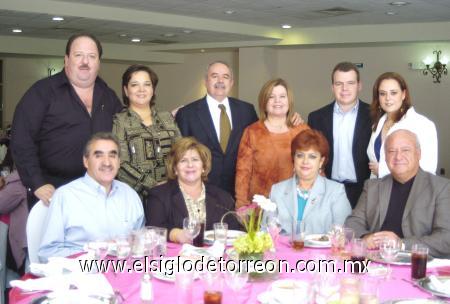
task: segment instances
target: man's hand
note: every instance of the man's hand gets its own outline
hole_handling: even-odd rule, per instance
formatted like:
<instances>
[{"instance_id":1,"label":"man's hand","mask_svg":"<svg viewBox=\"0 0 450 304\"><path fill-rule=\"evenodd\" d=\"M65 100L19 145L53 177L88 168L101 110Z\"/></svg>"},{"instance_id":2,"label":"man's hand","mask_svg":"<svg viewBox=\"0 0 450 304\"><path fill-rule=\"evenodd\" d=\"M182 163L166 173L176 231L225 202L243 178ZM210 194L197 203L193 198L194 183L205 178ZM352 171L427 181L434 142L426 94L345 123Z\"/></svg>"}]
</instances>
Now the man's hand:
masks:
<instances>
[{"instance_id":1,"label":"man's hand","mask_svg":"<svg viewBox=\"0 0 450 304\"><path fill-rule=\"evenodd\" d=\"M301 116L298 112L295 112L292 117L291 121L294 126L297 126L303 123L304 123L304 121Z\"/></svg>"},{"instance_id":2,"label":"man's hand","mask_svg":"<svg viewBox=\"0 0 450 304\"><path fill-rule=\"evenodd\" d=\"M34 191L34 195L39 199L47 206L49 206L51 198L55 190L54 186L50 184L45 184Z\"/></svg>"},{"instance_id":3,"label":"man's hand","mask_svg":"<svg viewBox=\"0 0 450 304\"><path fill-rule=\"evenodd\" d=\"M384 239L391 239L400 240L400 238L394 233L390 231L381 231L375 233L369 234L363 237L368 249L375 249L379 248L379 246Z\"/></svg>"},{"instance_id":4,"label":"man's hand","mask_svg":"<svg viewBox=\"0 0 450 304\"><path fill-rule=\"evenodd\" d=\"M378 166L379 168L378 162L369 162L369 168L372 173L378 177Z\"/></svg>"}]
</instances>

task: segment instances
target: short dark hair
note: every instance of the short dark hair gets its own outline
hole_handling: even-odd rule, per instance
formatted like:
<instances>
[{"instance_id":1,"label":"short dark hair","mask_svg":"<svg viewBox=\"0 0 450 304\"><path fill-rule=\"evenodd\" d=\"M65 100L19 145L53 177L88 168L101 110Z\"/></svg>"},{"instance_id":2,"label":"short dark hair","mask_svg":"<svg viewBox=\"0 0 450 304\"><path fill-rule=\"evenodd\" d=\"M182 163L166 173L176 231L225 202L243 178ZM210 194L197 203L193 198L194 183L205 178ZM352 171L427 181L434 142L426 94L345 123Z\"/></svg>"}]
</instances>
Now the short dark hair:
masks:
<instances>
[{"instance_id":1,"label":"short dark hair","mask_svg":"<svg viewBox=\"0 0 450 304\"><path fill-rule=\"evenodd\" d=\"M129 106L129 98L126 96L124 87L127 87L130 80L133 74L137 72L142 71L147 72L150 78L152 84L153 90L153 95L150 101L150 106L154 106L155 105L156 93L156 89L159 79L157 75L153 70L148 67L144 65L136 64L137 65L133 65L129 66L122 76L122 93L123 103L127 106Z\"/></svg>"},{"instance_id":2,"label":"short dark hair","mask_svg":"<svg viewBox=\"0 0 450 304\"><path fill-rule=\"evenodd\" d=\"M173 144L170 152L168 155L166 163L168 179L174 180L178 178L175 171L177 165L183 157L185 153L189 150L196 150L199 155L203 165L203 170L201 176L202 181L206 181L209 173L211 169L211 153L208 147L202 144L193 137L184 137L179 139Z\"/></svg>"},{"instance_id":3,"label":"short dark hair","mask_svg":"<svg viewBox=\"0 0 450 304\"><path fill-rule=\"evenodd\" d=\"M357 80L359 83L360 79L360 74L358 69L356 65L351 62L339 62L334 68L331 75L332 84L334 84L334 76L337 71L345 72L354 71L356 71L355 72L357 76Z\"/></svg>"},{"instance_id":4,"label":"short dark hair","mask_svg":"<svg viewBox=\"0 0 450 304\"><path fill-rule=\"evenodd\" d=\"M94 134L93 134L88 141L84 147L83 156L87 158L89 156L90 150L91 145L95 142L99 140L107 140L112 141L116 144L118 151L118 155L120 158L120 145L118 140L117 137L110 132L98 132Z\"/></svg>"},{"instance_id":5,"label":"short dark hair","mask_svg":"<svg viewBox=\"0 0 450 304\"><path fill-rule=\"evenodd\" d=\"M65 55L69 56L70 55L71 47L74 41L79 38L81 37L85 37L89 38L94 41L97 47L99 58L103 57L102 56L103 51L102 50L102 46L99 40L92 34L83 32L84 33L78 33L71 36L69 38L66 45Z\"/></svg>"},{"instance_id":6,"label":"short dark hair","mask_svg":"<svg viewBox=\"0 0 450 304\"><path fill-rule=\"evenodd\" d=\"M327 163L329 158L329 144L325 136L319 131L311 129L308 129L301 132L292 140L291 145L291 156L294 161L295 153L299 150L305 150L314 149L318 151L323 158L324 156L324 161L322 165L324 168Z\"/></svg>"}]
</instances>

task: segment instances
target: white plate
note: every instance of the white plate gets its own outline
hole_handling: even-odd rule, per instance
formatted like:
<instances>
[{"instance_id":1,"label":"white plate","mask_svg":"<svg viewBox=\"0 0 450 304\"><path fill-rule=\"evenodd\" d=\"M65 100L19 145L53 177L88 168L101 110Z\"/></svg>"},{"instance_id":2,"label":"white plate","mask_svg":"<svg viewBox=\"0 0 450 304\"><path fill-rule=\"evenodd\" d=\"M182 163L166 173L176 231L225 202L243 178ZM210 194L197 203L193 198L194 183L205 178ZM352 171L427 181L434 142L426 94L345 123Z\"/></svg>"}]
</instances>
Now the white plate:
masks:
<instances>
[{"instance_id":1,"label":"white plate","mask_svg":"<svg viewBox=\"0 0 450 304\"><path fill-rule=\"evenodd\" d=\"M232 246L234 241L240 236L246 233L242 232L244 231L234 230L228 230L227 233L227 246ZM206 244L213 244L214 240L214 230L206 230L204 236L204 240Z\"/></svg>"},{"instance_id":2,"label":"white plate","mask_svg":"<svg viewBox=\"0 0 450 304\"><path fill-rule=\"evenodd\" d=\"M311 234L305 236L305 242L304 246L306 247L319 248L327 248L331 247L331 244L329 238L328 241L323 241L319 240L321 237L326 236L328 237L328 235L324 234Z\"/></svg>"},{"instance_id":3,"label":"white plate","mask_svg":"<svg viewBox=\"0 0 450 304\"><path fill-rule=\"evenodd\" d=\"M442 297L445 298L450 299L450 291L443 292L439 290L436 290L434 286L432 285L430 280L428 276L424 278L420 279L417 281L417 285L418 285L423 289L427 291L436 296ZM446 284L450 281L450 276L437 276L435 277Z\"/></svg>"},{"instance_id":4,"label":"white plate","mask_svg":"<svg viewBox=\"0 0 450 304\"><path fill-rule=\"evenodd\" d=\"M376 253L372 256L369 258L373 261L379 263L389 264L401 266L407 266L411 265L411 252L405 251L401 251L399 252L398 252L397 256L394 261L390 262L385 261L380 255L379 253ZM429 255L428 258L428 262L432 261L434 259L433 257Z\"/></svg>"}]
</instances>

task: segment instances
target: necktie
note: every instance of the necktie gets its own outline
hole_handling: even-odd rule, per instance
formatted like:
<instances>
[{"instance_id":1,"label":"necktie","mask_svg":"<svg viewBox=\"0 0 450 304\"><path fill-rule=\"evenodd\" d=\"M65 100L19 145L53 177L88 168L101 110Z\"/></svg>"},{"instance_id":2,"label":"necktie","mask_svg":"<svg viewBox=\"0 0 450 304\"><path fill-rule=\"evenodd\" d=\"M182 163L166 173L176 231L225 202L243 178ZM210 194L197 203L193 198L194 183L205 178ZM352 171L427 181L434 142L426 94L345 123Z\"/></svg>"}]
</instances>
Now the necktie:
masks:
<instances>
[{"instance_id":1,"label":"necktie","mask_svg":"<svg viewBox=\"0 0 450 304\"><path fill-rule=\"evenodd\" d=\"M222 104L220 104L219 107L221 111L220 116L220 144L223 152L225 153L229 138L231 130L231 126L228 115L227 114L225 106Z\"/></svg>"}]
</instances>

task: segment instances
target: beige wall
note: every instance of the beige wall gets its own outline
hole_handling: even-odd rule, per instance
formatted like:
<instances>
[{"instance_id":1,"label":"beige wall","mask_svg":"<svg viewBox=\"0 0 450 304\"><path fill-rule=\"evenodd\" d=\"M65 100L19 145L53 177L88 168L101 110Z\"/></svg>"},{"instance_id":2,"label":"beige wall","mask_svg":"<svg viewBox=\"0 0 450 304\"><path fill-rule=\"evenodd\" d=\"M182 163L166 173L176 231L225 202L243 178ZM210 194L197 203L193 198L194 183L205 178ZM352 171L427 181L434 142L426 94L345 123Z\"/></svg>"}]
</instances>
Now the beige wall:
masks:
<instances>
[{"instance_id":1,"label":"beige wall","mask_svg":"<svg viewBox=\"0 0 450 304\"><path fill-rule=\"evenodd\" d=\"M157 91L157 103L160 109L169 110L205 95L203 83L205 68L210 61L217 60L229 61L235 72L235 86L231 94L255 104L259 90L265 81L273 77L284 77L293 87L296 103L296 109L306 119L309 112L330 102L332 98L330 88L330 72L337 62L347 60L364 64L361 73L363 88L359 97L370 104L372 84L378 75L386 71L396 71L403 75L409 84L413 103L419 113L424 114L436 123L439 139L439 166L450 170L450 156L444 148L450 146L450 138L445 132L450 126L448 115L450 111L450 76L444 76L441 84L434 84L429 76L423 76L420 70L411 70L408 66L409 62L419 62L425 57L431 55L434 49L440 49L450 57L450 43L422 43L403 45L378 45L346 47L288 48L243 48L238 51L195 53L185 54L185 62L180 64L156 64L151 66L157 73L160 79ZM10 122L17 102L29 86L38 79L46 76L48 63L54 66L62 66L62 59L4 58L4 122ZM121 75L128 65L106 62L102 63L101 75L120 97L120 87Z\"/></svg>"}]
</instances>

